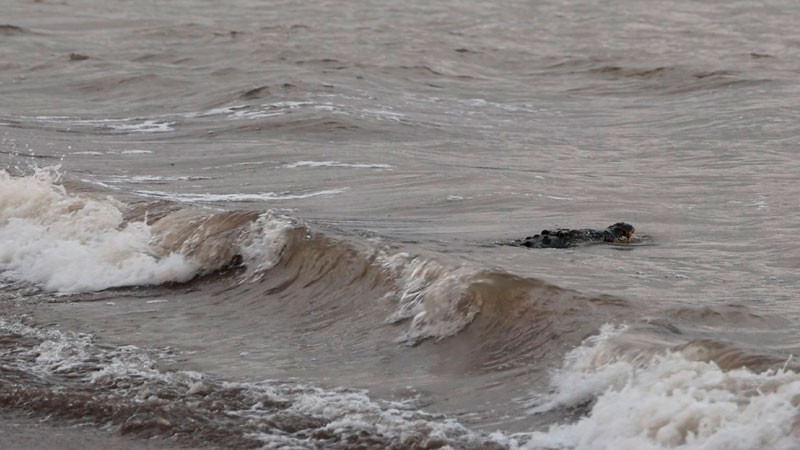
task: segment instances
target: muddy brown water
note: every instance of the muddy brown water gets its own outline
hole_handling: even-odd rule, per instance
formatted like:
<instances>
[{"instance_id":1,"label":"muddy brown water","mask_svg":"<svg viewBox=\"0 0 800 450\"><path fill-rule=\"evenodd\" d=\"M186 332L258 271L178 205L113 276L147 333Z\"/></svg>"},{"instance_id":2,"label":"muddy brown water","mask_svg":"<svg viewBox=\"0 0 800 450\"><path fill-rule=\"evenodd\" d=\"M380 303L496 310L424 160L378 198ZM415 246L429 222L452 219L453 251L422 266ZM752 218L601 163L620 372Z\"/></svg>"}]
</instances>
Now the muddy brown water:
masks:
<instances>
[{"instance_id":1,"label":"muddy brown water","mask_svg":"<svg viewBox=\"0 0 800 450\"><path fill-rule=\"evenodd\" d=\"M0 403L10 411L0 428L28 430L13 445L24 445L36 422L44 421L41 445L78 427L91 427L85 448L144 445L225 448L664 448L791 448L797 444L794 355L800 346L798 294L797 181L800 176L796 24L800 11L793 2L629 2L552 1L342 2L69 2L8 2L0 16L0 192ZM594 245L563 249L523 249L498 244L556 228L602 228L621 220L635 225L641 245Z\"/></svg>"}]
</instances>

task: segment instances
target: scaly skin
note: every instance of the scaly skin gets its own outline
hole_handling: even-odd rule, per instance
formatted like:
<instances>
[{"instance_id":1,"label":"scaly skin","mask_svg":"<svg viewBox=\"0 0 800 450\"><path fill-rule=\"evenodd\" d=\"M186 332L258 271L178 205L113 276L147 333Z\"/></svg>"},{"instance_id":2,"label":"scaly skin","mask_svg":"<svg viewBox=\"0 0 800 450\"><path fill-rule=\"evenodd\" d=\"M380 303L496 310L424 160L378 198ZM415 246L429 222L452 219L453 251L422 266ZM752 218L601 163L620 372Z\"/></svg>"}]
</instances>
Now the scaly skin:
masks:
<instances>
[{"instance_id":1,"label":"scaly skin","mask_svg":"<svg viewBox=\"0 0 800 450\"><path fill-rule=\"evenodd\" d=\"M612 242L610 243L630 242L631 238L635 231L632 225L623 222L619 222L610 226L604 230L582 229L568 229L544 230L539 234L522 239L513 241L510 245L532 248L566 248L582 244L593 243Z\"/></svg>"}]
</instances>

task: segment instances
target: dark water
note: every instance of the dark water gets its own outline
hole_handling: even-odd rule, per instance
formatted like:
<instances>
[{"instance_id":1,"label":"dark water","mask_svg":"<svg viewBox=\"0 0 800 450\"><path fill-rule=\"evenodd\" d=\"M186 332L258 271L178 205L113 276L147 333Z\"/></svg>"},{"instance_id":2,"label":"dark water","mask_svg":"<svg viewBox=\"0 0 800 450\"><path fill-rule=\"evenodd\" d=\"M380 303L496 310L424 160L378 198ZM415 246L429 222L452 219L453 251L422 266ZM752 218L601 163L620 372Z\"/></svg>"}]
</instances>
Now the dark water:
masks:
<instances>
[{"instance_id":1,"label":"dark water","mask_svg":"<svg viewBox=\"0 0 800 450\"><path fill-rule=\"evenodd\" d=\"M798 73L800 8L793 2L436 2L22 2L8 1L0 18L0 275L0 403L8 415L0 429L31 429L31 421L47 421L43 437L89 428L84 447L182 446L220 448L727 449L798 448L800 381L792 355L800 348L796 181L800 175ZM498 244L553 228L603 228L619 220L635 224L637 243L530 250ZM3 433L8 448L25 448L25 434Z\"/></svg>"}]
</instances>

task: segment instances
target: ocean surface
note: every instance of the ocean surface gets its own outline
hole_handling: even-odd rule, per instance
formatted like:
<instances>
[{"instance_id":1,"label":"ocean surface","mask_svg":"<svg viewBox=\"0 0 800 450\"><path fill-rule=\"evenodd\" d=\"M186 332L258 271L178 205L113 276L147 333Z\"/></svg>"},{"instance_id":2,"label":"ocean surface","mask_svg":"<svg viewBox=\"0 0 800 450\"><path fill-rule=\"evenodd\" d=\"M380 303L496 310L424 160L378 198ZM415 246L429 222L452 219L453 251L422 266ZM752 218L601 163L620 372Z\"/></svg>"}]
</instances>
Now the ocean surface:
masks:
<instances>
[{"instance_id":1,"label":"ocean surface","mask_svg":"<svg viewBox=\"0 0 800 450\"><path fill-rule=\"evenodd\" d=\"M50 448L59 441L85 449L598 449L800 449L800 300L800 64L799 2L579 0L501 1L200 1L1 0L0 5L0 414L0 449ZM635 242L533 250L503 244L550 228L603 228L620 220L636 226Z\"/></svg>"}]
</instances>

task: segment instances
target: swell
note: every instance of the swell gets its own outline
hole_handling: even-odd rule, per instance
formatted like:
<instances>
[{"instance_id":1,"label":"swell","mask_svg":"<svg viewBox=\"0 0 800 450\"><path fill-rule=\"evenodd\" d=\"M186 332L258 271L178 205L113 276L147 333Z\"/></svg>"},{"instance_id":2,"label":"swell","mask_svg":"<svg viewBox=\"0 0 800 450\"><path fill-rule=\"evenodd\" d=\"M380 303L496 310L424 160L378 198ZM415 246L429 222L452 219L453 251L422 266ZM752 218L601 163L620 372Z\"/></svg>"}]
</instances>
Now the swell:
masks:
<instances>
[{"instance_id":1,"label":"swell","mask_svg":"<svg viewBox=\"0 0 800 450\"><path fill-rule=\"evenodd\" d=\"M299 334L314 332L316 340L344 335L344 345L352 350L378 342L415 346L430 341L463 349L469 347L468 355L459 350L459 356L470 361L471 370L508 368L510 364L524 365L532 361L557 360L563 352L573 347L605 322L631 315L633 308L629 302L608 296L589 296L535 279L516 276L497 269L488 269L418 254L411 254L383 245L319 233L296 223L293 228L285 229L281 237L284 243L279 256L263 270L252 270L247 266L238 278L247 282L228 286L219 293L229 307L235 305L255 316L281 316ZM242 258L245 266L253 259Z\"/></svg>"},{"instance_id":2,"label":"swell","mask_svg":"<svg viewBox=\"0 0 800 450\"><path fill-rule=\"evenodd\" d=\"M218 211L161 201L124 204L103 195L67 192L54 169L41 169L27 178L0 174L0 269L4 278L24 281L54 292L77 294L128 286L201 286L214 294L194 300L196 307L215 317L227 316L233 329L257 329L259 317L278 321L275 326L284 327L287 335L315 331L318 340L343 334L355 349L377 342L416 346L428 340L439 341L455 336L477 369L497 369L536 361L553 363L605 323L639 323L645 313L658 317L676 317L681 323L647 324L648 333L668 333L674 345L702 342L708 336L685 333L691 323L713 326L733 321L759 328L776 324L743 308L666 310L605 295L588 295L539 280L445 258L442 254L430 257L421 247L414 252L357 236L326 234L313 229L292 218L274 213L242 210ZM742 361L714 350L709 358L732 368Z\"/></svg>"},{"instance_id":3,"label":"swell","mask_svg":"<svg viewBox=\"0 0 800 450\"><path fill-rule=\"evenodd\" d=\"M6 277L27 281L50 291L75 294L128 286L210 283L216 298L224 298L226 311L213 314L231 314L238 309L258 318L282 315L300 330L327 330L332 336L349 327L378 341L387 341L386 328L392 330L390 341L415 346L426 340L440 340L469 331L463 338L477 343L486 365L493 366L527 355L549 354L550 345L574 346L606 320L625 314L632 306L623 300L591 297L537 280L455 261L402 251L389 245L345 236L331 236L312 229L287 216L243 210L219 211L183 206L164 201L124 204L100 195L70 193L60 184L58 172L47 168L27 177L12 177L5 173L0 180L0 236L5 244L0 256L0 266Z\"/></svg>"}]
</instances>

